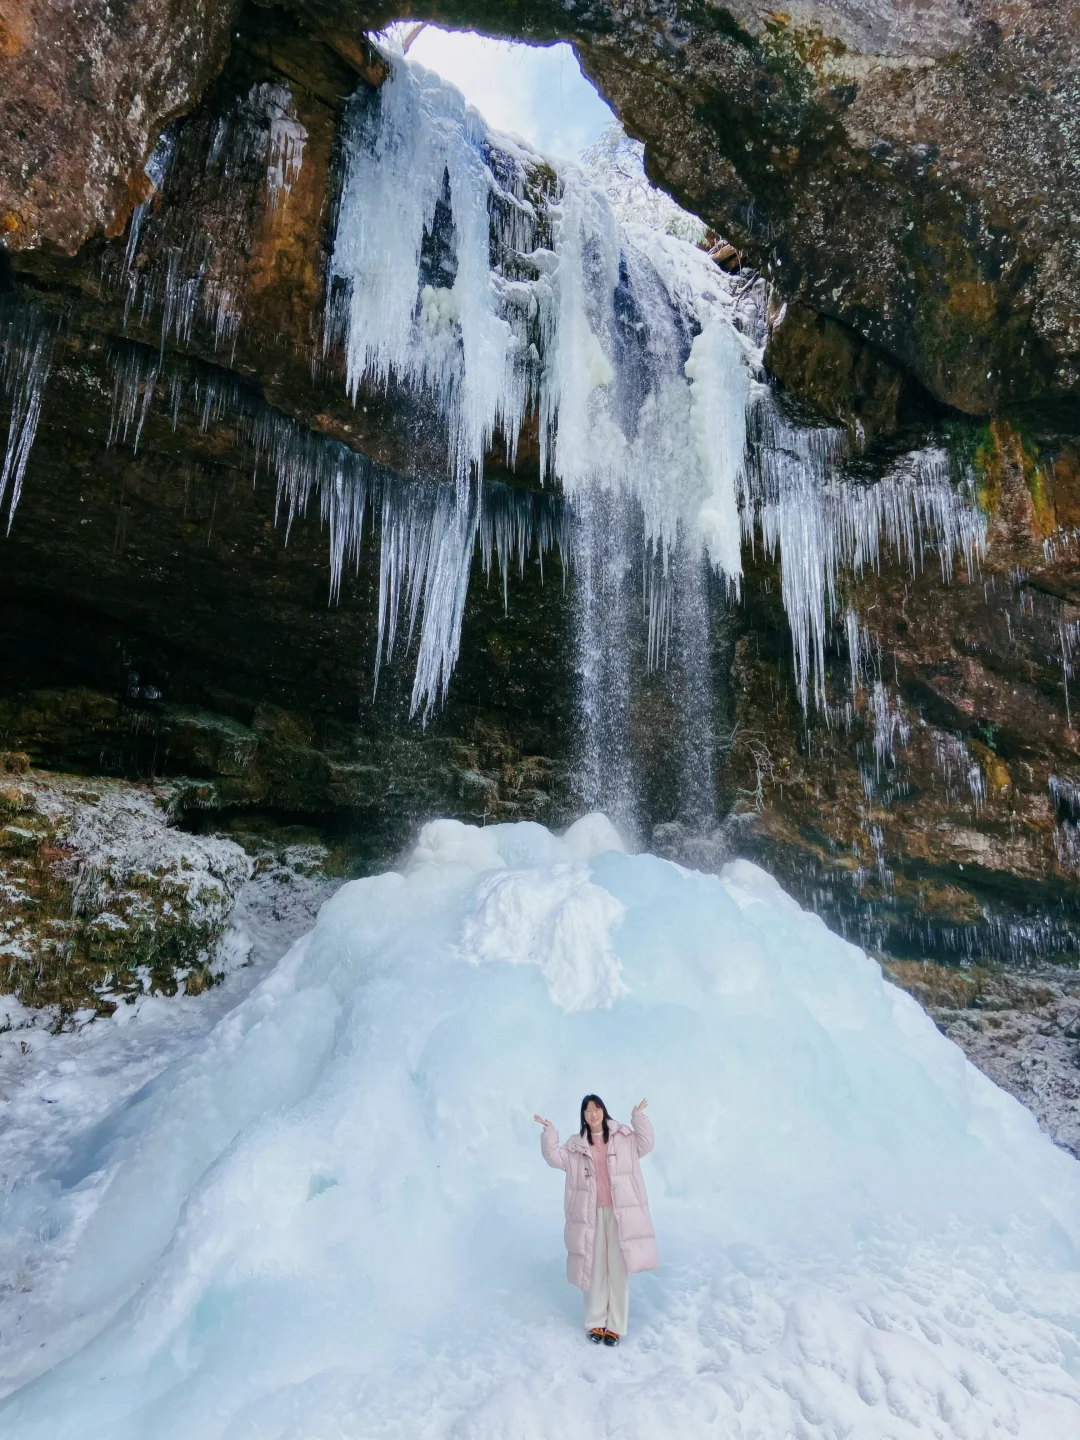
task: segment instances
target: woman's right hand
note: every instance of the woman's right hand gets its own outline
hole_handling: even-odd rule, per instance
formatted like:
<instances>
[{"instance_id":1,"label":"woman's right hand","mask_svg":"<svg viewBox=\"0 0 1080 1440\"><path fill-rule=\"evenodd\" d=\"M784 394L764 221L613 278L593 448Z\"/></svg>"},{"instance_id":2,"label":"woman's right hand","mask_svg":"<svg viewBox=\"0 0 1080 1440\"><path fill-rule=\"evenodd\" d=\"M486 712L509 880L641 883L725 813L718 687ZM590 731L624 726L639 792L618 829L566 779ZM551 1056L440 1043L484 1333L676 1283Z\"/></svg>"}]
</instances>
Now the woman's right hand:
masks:
<instances>
[{"instance_id":1,"label":"woman's right hand","mask_svg":"<svg viewBox=\"0 0 1080 1440\"><path fill-rule=\"evenodd\" d=\"M552 1123L551 1121L542 1117L538 1114L534 1114L534 1121L540 1124L546 1128L550 1127Z\"/></svg>"}]
</instances>

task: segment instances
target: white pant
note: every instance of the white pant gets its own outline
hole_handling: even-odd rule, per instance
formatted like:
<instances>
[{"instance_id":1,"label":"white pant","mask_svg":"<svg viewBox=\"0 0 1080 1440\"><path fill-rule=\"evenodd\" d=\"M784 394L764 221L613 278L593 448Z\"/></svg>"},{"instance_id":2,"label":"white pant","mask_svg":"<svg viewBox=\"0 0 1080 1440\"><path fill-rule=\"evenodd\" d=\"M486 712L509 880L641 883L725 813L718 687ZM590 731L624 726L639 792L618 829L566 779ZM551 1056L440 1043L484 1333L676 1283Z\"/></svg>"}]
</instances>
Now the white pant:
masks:
<instances>
[{"instance_id":1,"label":"white pant","mask_svg":"<svg viewBox=\"0 0 1080 1440\"><path fill-rule=\"evenodd\" d=\"M619 1243L617 1224L611 1206L602 1206L597 1208L597 1216L591 1285L585 1296L585 1326L588 1331L598 1328L610 1330L621 1336L625 1335L627 1328L629 1293L629 1278Z\"/></svg>"}]
</instances>

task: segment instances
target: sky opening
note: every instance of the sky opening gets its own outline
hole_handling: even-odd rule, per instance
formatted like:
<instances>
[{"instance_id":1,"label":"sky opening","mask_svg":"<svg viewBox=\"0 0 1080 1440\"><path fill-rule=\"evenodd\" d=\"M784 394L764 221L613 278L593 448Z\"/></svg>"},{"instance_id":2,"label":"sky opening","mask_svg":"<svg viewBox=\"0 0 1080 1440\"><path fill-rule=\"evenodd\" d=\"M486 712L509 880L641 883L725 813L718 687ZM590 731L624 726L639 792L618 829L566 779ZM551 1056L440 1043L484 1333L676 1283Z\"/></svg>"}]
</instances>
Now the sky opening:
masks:
<instances>
[{"instance_id":1,"label":"sky opening","mask_svg":"<svg viewBox=\"0 0 1080 1440\"><path fill-rule=\"evenodd\" d=\"M445 30L426 24L409 46L409 57L453 83L493 128L516 134L547 154L576 161L616 118L583 73L571 46L565 43L542 47L494 39L471 32ZM401 41L416 27L406 20L390 28Z\"/></svg>"}]
</instances>

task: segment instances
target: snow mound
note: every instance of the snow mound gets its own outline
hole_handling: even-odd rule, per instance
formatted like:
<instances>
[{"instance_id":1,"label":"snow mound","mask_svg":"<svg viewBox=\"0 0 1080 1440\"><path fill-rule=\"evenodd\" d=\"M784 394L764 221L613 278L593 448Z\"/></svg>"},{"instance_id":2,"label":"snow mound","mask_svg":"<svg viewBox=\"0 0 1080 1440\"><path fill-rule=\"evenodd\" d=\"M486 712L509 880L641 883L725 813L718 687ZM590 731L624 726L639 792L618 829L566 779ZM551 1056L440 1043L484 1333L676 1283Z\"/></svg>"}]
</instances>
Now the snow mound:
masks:
<instances>
[{"instance_id":1,"label":"snow mound","mask_svg":"<svg viewBox=\"0 0 1080 1440\"><path fill-rule=\"evenodd\" d=\"M514 871L487 879L478 891L476 907L465 923L462 952L475 962L498 960L513 964L536 964L547 981L550 1000L568 1012L607 1006L629 993L621 978L621 965L611 947L610 929L624 918L625 906L591 880L589 866L583 862L548 865L540 877L535 870Z\"/></svg>"},{"instance_id":2,"label":"snow mound","mask_svg":"<svg viewBox=\"0 0 1080 1440\"><path fill-rule=\"evenodd\" d=\"M861 951L838 939L745 861L715 878L616 848L618 839L596 820L562 841L538 826L429 826L405 871L346 884L261 985L165 1075L70 1156L41 1205L39 1233L70 1237L53 1295L49 1336L27 1336L25 1383L0 1409L0 1435L27 1440L375 1440L726 1437L736 1440L978 1440L993 1435L1049 1440L1080 1434L1080 1165L1052 1146L1021 1107L983 1078ZM561 1177L541 1164L534 1109L570 1128L583 1092L597 1090L620 1119L647 1094L658 1143L644 1164L663 1268L633 1281L629 1338L617 1352L595 1351L582 1337L580 1296L564 1282Z\"/></svg>"}]
</instances>

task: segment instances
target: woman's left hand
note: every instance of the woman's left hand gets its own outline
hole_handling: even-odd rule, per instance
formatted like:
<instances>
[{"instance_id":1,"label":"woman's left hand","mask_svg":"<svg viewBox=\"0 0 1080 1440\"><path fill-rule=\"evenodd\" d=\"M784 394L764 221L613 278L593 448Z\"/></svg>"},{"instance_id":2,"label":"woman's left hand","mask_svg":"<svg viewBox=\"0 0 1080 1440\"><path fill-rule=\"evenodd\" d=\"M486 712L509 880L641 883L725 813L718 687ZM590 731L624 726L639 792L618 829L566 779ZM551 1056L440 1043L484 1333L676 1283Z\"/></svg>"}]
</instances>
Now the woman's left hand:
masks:
<instances>
[{"instance_id":1,"label":"woman's left hand","mask_svg":"<svg viewBox=\"0 0 1080 1440\"><path fill-rule=\"evenodd\" d=\"M636 1114L646 1109L648 1104L647 1099L643 1099L637 1106L635 1106L632 1113Z\"/></svg>"}]
</instances>

